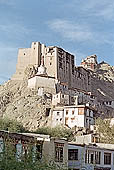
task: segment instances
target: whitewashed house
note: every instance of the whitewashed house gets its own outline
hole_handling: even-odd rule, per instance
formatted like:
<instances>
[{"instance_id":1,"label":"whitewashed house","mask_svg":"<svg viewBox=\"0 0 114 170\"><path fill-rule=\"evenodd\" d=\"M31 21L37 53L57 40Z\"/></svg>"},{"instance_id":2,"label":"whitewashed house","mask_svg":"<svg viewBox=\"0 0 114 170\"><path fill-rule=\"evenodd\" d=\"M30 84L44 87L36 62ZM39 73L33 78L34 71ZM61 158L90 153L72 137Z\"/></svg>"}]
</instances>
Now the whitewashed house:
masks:
<instances>
[{"instance_id":1,"label":"whitewashed house","mask_svg":"<svg viewBox=\"0 0 114 170\"><path fill-rule=\"evenodd\" d=\"M94 108L84 105L79 105L75 106L65 106L64 109L64 124L69 127L71 128L76 126L79 127L83 127L88 128L91 126L89 125L94 125L94 115L96 111L95 112Z\"/></svg>"},{"instance_id":2,"label":"whitewashed house","mask_svg":"<svg viewBox=\"0 0 114 170\"><path fill-rule=\"evenodd\" d=\"M105 149L103 146L99 146L94 144L95 145L89 144L91 145L84 145L86 144L81 145L73 143L69 143L68 146L68 164L69 170L71 169L74 170L107 170L114 170L114 149L110 149L105 147ZM114 145L111 146L114 148Z\"/></svg>"}]
</instances>

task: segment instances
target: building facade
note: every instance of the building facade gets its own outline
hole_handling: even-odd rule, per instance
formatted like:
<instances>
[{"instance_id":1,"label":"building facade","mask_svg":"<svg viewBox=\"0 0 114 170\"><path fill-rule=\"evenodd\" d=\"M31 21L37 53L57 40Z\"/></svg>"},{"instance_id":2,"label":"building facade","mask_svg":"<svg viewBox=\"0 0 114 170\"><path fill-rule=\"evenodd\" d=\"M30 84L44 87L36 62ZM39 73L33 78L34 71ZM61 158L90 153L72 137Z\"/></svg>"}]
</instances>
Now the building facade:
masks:
<instances>
[{"instance_id":1,"label":"building facade","mask_svg":"<svg viewBox=\"0 0 114 170\"><path fill-rule=\"evenodd\" d=\"M32 42L31 48L29 48L19 49L18 54L18 59L16 69L16 73L13 75L12 80L22 80L24 77L24 72L27 67L31 65L33 65L38 71L38 68L41 64L43 59L43 62L46 68L47 75L50 77L54 77L56 79L61 83L66 83L68 86L68 88L79 88L88 91L92 90L91 89L91 75L89 71L82 67L76 67L75 64L75 59L74 55L71 54L59 47L53 46L49 46L47 47L39 42Z\"/></svg>"},{"instance_id":2,"label":"building facade","mask_svg":"<svg viewBox=\"0 0 114 170\"><path fill-rule=\"evenodd\" d=\"M78 170L86 169L87 170L114 170L114 149L105 148L97 146L97 144L95 145L90 145L92 144L86 145L82 145L73 143L69 143L68 146L68 165L69 169ZM113 144L112 147L114 147Z\"/></svg>"}]
</instances>

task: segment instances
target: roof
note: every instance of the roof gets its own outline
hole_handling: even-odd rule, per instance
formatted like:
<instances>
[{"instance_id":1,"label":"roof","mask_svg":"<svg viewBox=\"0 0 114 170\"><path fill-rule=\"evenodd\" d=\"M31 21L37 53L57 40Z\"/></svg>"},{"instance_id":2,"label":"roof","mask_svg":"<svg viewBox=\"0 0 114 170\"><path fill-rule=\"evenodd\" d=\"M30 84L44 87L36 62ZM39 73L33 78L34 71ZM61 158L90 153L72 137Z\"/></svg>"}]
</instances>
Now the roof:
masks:
<instances>
[{"instance_id":1,"label":"roof","mask_svg":"<svg viewBox=\"0 0 114 170\"><path fill-rule=\"evenodd\" d=\"M78 146L88 149L98 149L96 150L100 149L98 150L104 150L113 151L114 153L114 149L111 148L107 147L102 147L104 146L100 147L100 145L96 143L97 144L92 144L92 143L88 145L84 144L78 144L75 142L68 142L68 145L72 145L75 146L73 145ZM114 144L113 143L113 148L114 148ZM106 145L108 145L107 143Z\"/></svg>"}]
</instances>

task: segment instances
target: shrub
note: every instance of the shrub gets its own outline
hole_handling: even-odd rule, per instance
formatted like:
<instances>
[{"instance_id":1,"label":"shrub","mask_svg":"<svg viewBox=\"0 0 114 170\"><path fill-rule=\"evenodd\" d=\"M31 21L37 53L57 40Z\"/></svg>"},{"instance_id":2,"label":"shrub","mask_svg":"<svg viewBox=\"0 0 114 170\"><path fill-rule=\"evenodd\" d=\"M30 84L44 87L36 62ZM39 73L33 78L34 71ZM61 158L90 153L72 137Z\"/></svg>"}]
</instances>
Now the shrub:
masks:
<instances>
[{"instance_id":1,"label":"shrub","mask_svg":"<svg viewBox=\"0 0 114 170\"><path fill-rule=\"evenodd\" d=\"M24 126L20 124L22 123L15 121L17 120L12 120L5 118L4 119L0 119L0 130L6 130L12 132L25 132L26 131L24 127L22 127Z\"/></svg>"},{"instance_id":2,"label":"shrub","mask_svg":"<svg viewBox=\"0 0 114 170\"><path fill-rule=\"evenodd\" d=\"M52 137L65 138L67 138L69 141L73 136L73 134L71 129L68 129L64 127L60 126L57 126L53 128L49 127L41 127L36 130L35 133L49 135Z\"/></svg>"}]
</instances>

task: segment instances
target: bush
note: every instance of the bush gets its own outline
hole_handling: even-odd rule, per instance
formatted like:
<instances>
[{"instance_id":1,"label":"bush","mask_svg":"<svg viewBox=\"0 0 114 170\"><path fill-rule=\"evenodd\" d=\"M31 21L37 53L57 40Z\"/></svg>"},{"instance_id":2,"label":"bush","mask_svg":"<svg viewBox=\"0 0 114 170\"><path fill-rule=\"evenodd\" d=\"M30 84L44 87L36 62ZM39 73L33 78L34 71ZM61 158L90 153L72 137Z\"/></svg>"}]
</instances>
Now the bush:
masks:
<instances>
[{"instance_id":1,"label":"bush","mask_svg":"<svg viewBox=\"0 0 114 170\"><path fill-rule=\"evenodd\" d=\"M68 169L61 166L57 165L53 162L48 163L44 160L40 160L34 161L33 162L32 155L29 154L26 158L27 159L21 160L22 161L16 160L16 158L14 152L12 149L11 145L8 145L7 148L4 153L0 153L0 170L23 170L21 169L26 170L64 170Z\"/></svg>"},{"instance_id":2,"label":"bush","mask_svg":"<svg viewBox=\"0 0 114 170\"><path fill-rule=\"evenodd\" d=\"M110 124L110 120L109 119L107 120L103 120L100 118L99 117L96 121L96 124L98 128L98 132L100 135L100 142L105 143L107 143L114 144L114 124L112 127Z\"/></svg>"},{"instance_id":3,"label":"bush","mask_svg":"<svg viewBox=\"0 0 114 170\"><path fill-rule=\"evenodd\" d=\"M24 127L22 127L24 126L20 124L22 123L15 121L17 120L12 120L5 118L4 119L0 119L0 130L5 130L11 132L25 132L26 131Z\"/></svg>"},{"instance_id":4,"label":"bush","mask_svg":"<svg viewBox=\"0 0 114 170\"><path fill-rule=\"evenodd\" d=\"M69 141L73 136L73 134L71 129L68 129L64 127L60 126L57 126L53 128L49 127L41 127L36 130L35 133L49 135L52 137L65 138L67 138Z\"/></svg>"}]
</instances>

